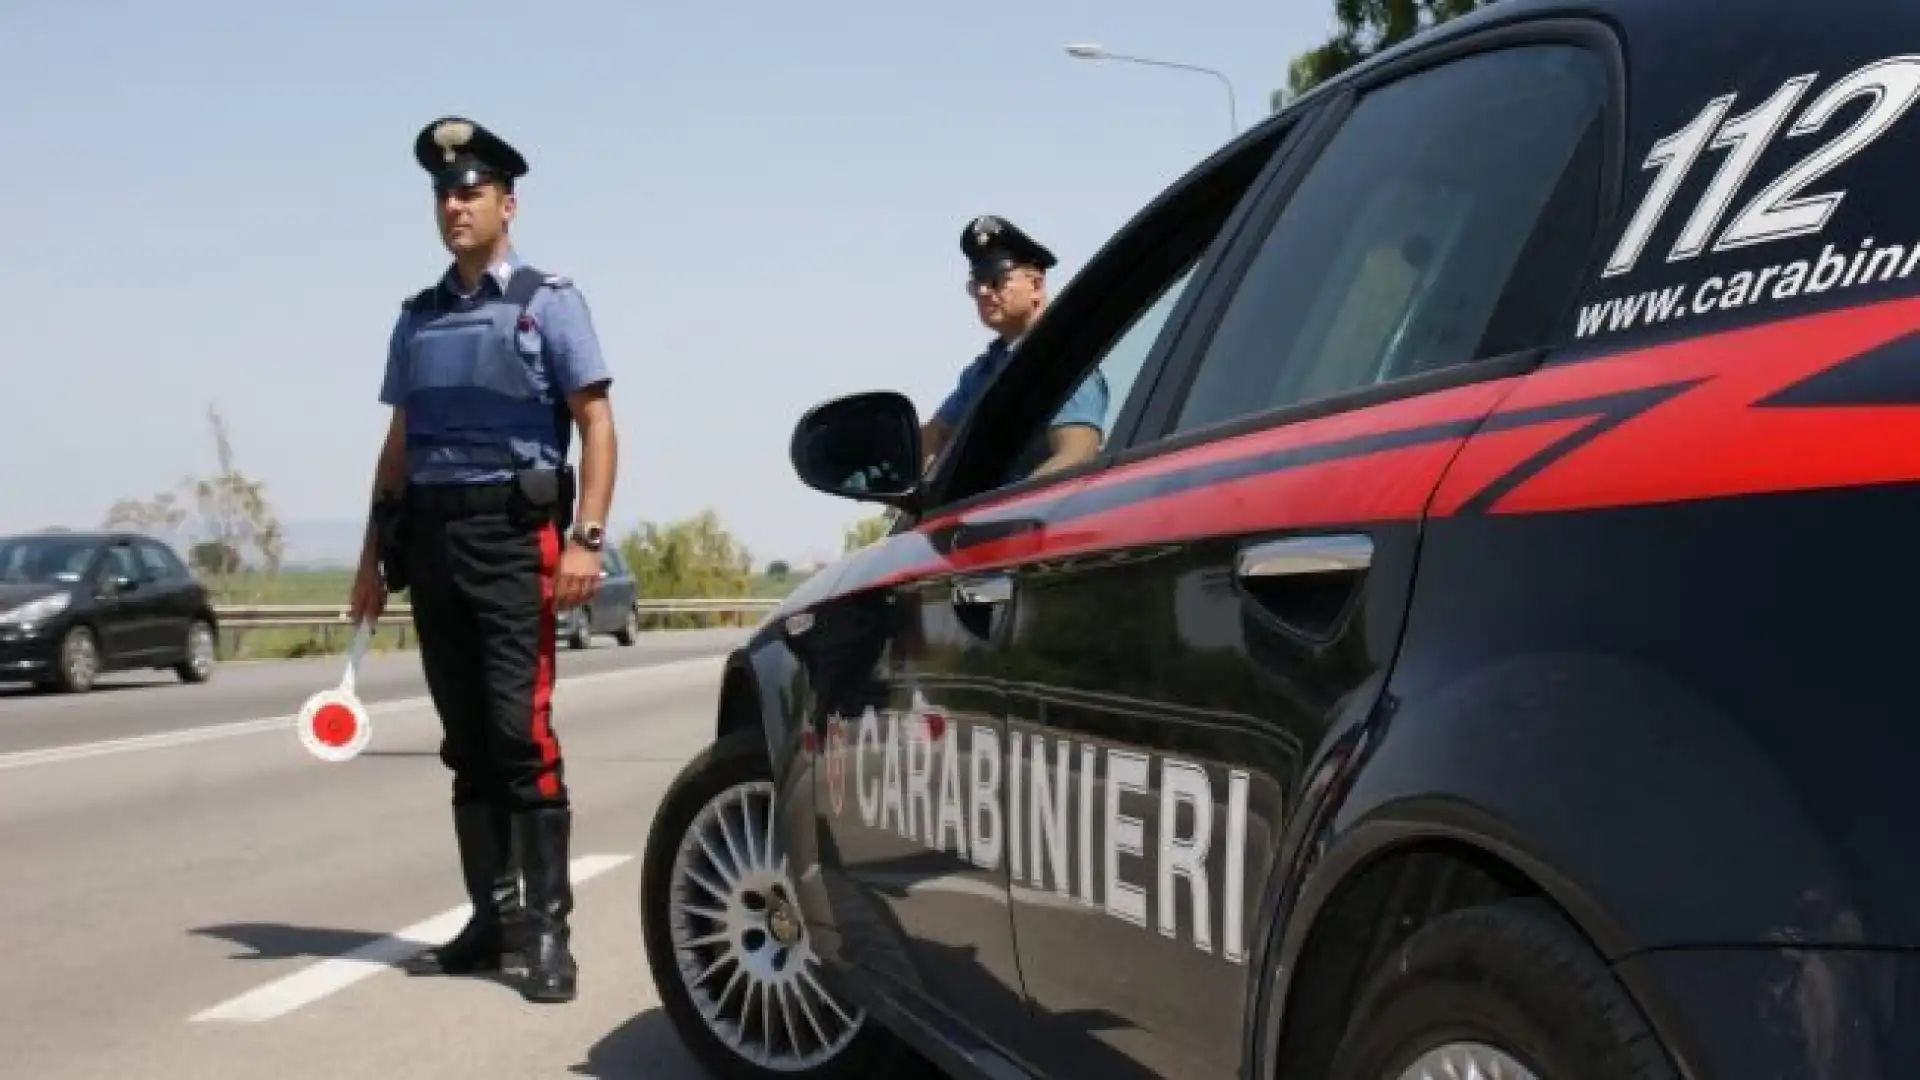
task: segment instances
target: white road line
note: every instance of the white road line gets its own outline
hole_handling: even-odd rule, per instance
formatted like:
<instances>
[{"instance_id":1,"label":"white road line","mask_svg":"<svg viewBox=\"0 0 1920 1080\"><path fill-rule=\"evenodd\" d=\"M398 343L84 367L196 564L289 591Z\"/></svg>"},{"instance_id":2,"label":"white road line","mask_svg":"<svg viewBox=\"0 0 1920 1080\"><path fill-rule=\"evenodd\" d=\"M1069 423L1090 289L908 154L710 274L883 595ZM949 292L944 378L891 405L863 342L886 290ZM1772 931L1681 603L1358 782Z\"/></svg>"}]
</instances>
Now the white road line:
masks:
<instances>
[{"instance_id":1,"label":"white road line","mask_svg":"<svg viewBox=\"0 0 1920 1080\"><path fill-rule=\"evenodd\" d=\"M280 716L219 724L148 735L0 754L0 771L39 765L63 763L144 750L156 750L290 729L297 720L297 713ZM716 669L724 662L722 657L702 657L631 668L566 676L558 682L562 688L640 676L671 675L710 667ZM369 703L367 707L375 722L389 712L431 706L431 698L424 695Z\"/></svg>"},{"instance_id":2,"label":"white road line","mask_svg":"<svg viewBox=\"0 0 1920 1080\"><path fill-rule=\"evenodd\" d=\"M471 905L465 904L412 925L340 956L321 961L189 1017L190 1023L223 1021L257 1023L281 1017L385 971L419 951L456 934L470 916ZM576 887L632 860L631 854L601 854L578 857L570 863L570 879Z\"/></svg>"}]
</instances>

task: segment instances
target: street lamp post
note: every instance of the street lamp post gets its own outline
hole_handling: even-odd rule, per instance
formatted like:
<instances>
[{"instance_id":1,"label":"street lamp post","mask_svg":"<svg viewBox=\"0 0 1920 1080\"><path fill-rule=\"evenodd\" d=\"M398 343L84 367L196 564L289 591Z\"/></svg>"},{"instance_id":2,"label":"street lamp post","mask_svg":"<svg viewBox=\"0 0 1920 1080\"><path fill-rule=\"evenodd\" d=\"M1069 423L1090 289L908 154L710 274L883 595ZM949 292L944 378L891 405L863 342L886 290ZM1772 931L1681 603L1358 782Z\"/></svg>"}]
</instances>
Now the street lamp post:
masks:
<instances>
[{"instance_id":1,"label":"street lamp post","mask_svg":"<svg viewBox=\"0 0 1920 1080\"><path fill-rule=\"evenodd\" d=\"M1076 59L1099 60L1115 60L1200 73L1210 75L1219 80L1226 90L1231 128L1234 134L1238 134L1236 95L1233 87L1226 75L1215 69L1193 65L1113 53L1098 44L1068 44L1065 51Z\"/></svg>"}]
</instances>

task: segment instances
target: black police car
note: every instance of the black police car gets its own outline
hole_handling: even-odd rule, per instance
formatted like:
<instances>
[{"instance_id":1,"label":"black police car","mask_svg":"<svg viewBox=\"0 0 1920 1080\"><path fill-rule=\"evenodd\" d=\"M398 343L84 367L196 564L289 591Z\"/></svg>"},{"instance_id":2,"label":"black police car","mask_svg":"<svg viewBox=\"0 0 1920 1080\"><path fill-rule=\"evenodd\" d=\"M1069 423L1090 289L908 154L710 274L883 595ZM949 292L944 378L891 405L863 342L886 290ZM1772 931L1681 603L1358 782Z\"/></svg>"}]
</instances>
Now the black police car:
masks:
<instances>
[{"instance_id":1,"label":"black police car","mask_svg":"<svg viewBox=\"0 0 1920 1080\"><path fill-rule=\"evenodd\" d=\"M794 432L793 463L806 484L902 509L895 534L811 579L727 664L713 746L687 766L659 810L644 868L645 944L667 1007L689 1043L729 1076L879 1076L908 1046L956 1076L1256 1078L1893 1078L1920 1074L1920 712L1909 680L1920 635L1920 6L1883 0L1502 0L1353 70L1237 138L1153 200L1064 290L923 483L910 403L893 393L858 394L811 410ZM1094 364L1106 371L1117 406L1097 463L1033 480L1019 471L1052 413Z\"/></svg>"},{"instance_id":2,"label":"black police car","mask_svg":"<svg viewBox=\"0 0 1920 1080\"><path fill-rule=\"evenodd\" d=\"M209 593L168 545L142 534L118 531L88 532L59 530L0 537L0 681L29 681L45 688L74 692L90 691L100 674L124 670L171 668L183 682L198 683L211 679L216 661L218 624Z\"/></svg>"}]
</instances>

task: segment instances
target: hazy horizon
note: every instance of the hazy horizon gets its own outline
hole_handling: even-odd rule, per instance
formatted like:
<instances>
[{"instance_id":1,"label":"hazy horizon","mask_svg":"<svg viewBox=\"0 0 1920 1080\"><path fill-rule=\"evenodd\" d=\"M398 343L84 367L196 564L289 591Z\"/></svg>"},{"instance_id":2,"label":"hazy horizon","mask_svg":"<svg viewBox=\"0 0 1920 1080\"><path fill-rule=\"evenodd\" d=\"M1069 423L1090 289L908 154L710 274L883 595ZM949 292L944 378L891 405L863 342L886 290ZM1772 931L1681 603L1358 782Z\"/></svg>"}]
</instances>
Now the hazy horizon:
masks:
<instances>
[{"instance_id":1,"label":"hazy horizon","mask_svg":"<svg viewBox=\"0 0 1920 1080\"><path fill-rule=\"evenodd\" d=\"M98 525L116 499L148 497L214 465L207 403L226 415L241 470L262 481L297 550L359 525L385 416L376 396L387 337L401 301L436 278L448 259L433 230L430 189L409 150L420 125L447 112L475 117L527 153L515 247L533 264L579 282L611 365L623 456L611 519L617 532L713 510L759 561L837 554L844 526L876 509L807 491L785 458L791 425L809 405L848 391L897 388L929 413L988 339L962 289L961 226L979 213L1004 214L1057 252L1056 290L1139 208L1230 136L1227 95L1206 75L1066 56L1065 44L1095 40L1118 52L1221 68L1234 82L1240 127L1261 119L1293 56L1322 42L1333 26L1332 0L1203 0L1173 7L1136 0L1033 5L990 20L968 10L847 0L829 7L691 10L585 0L539 22L561 47L526 51L527 9L491 0L394 6L356 0L320 7L210 0L179 6L15 0L0 11L0 138L8 152L0 196L12 209L0 282L17 312L6 343L11 435L26 464L8 469L0 532ZM498 76L480 78L474 58L491 37L508 46Z\"/></svg>"}]
</instances>

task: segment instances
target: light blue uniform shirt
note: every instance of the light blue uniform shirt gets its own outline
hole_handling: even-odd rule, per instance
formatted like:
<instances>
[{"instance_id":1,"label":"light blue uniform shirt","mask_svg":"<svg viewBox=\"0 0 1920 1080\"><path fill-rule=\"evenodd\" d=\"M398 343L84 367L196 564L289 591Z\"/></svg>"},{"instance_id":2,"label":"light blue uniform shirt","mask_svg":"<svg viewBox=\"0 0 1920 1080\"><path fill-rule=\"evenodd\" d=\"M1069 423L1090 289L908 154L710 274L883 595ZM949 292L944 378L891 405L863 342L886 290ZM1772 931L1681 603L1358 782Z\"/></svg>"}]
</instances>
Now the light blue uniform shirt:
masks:
<instances>
[{"instance_id":1,"label":"light blue uniform shirt","mask_svg":"<svg viewBox=\"0 0 1920 1080\"><path fill-rule=\"evenodd\" d=\"M990 381L1012 355L1013 344L1002 338L996 340L963 370L953 390L934 413L935 418L950 428L957 428ZM1054 418L1050 426L1055 428L1073 425L1088 425L1103 433L1110 394L1103 372L1096 368L1079 386Z\"/></svg>"},{"instance_id":2,"label":"light blue uniform shirt","mask_svg":"<svg viewBox=\"0 0 1920 1080\"><path fill-rule=\"evenodd\" d=\"M538 359L525 361L525 376L541 396L555 399L557 409L564 409L565 396L595 384L612 381L584 296L576 286L566 281L541 287L526 307L527 321L516 330L517 352ZM456 269L451 266L436 287L436 304L426 311L403 310L393 325L379 400L392 407L407 408L413 370L416 333L429 321L475 312L486 305L504 303L506 285L515 271L526 264L511 251L488 271L473 293L463 293ZM410 483L457 483L496 482L513 478L513 470L471 460L457 446L408 451ZM566 462L572 424L556 421L558 444L515 437L514 448L532 459L534 467L557 468Z\"/></svg>"}]
</instances>

